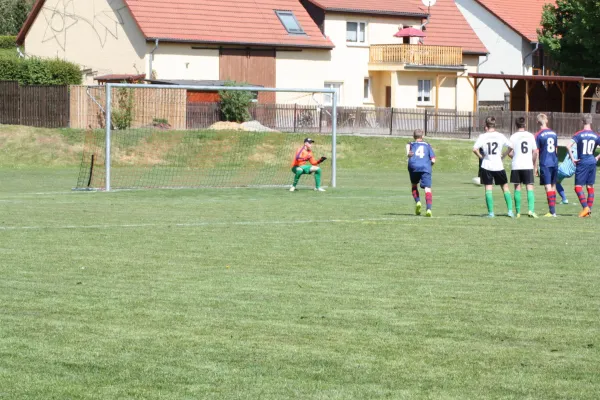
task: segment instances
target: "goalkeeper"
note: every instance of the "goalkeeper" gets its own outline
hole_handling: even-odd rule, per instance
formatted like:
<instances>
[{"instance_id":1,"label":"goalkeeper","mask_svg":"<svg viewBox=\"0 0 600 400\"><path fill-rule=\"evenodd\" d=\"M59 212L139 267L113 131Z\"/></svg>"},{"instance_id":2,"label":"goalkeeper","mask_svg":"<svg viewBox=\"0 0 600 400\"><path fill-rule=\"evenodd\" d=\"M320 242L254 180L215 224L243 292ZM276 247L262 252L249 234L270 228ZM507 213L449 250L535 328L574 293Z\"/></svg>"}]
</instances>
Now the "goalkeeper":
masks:
<instances>
[{"instance_id":1,"label":"goalkeeper","mask_svg":"<svg viewBox=\"0 0 600 400\"><path fill-rule=\"evenodd\" d=\"M290 189L290 192L294 192L300 178L303 174L308 174L315 173L315 190L322 192L326 191L321 186L321 168L317 166L328 158L322 157L318 160L315 159L312 152L312 145L315 141L307 137L304 141L304 145L295 152L291 170L295 174L293 184Z\"/></svg>"}]
</instances>

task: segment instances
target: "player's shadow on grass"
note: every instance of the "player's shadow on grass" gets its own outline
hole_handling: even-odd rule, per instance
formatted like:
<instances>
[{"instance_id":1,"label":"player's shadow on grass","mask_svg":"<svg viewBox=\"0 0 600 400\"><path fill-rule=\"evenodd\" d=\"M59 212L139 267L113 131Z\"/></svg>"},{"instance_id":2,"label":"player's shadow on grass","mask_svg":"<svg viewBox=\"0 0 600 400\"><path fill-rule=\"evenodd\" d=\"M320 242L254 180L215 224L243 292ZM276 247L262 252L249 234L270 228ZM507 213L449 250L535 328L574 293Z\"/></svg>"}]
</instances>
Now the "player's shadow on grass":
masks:
<instances>
[{"instance_id":1,"label":"player's shadow on grass","mask_svg":"<svg viewBox=\"0 0 600 400\"><path fill-rule=\"evenodd\" d=\"M383 215L390 216L417 216L413 213L386 213Z\"/></svg>"},{"instance_id":2,"label":"player's shadow on grass","mask_svg":"<svg viewBox=\"0 0 600 400\"><path fill-rule=\"evenodd\" d=\"M486 214L449 214L449 216L456 217L465 217L478 218L482 218L486 217ZM496 216L507 216L505 215L499 214Z\"/></svg>"}]
</instances>

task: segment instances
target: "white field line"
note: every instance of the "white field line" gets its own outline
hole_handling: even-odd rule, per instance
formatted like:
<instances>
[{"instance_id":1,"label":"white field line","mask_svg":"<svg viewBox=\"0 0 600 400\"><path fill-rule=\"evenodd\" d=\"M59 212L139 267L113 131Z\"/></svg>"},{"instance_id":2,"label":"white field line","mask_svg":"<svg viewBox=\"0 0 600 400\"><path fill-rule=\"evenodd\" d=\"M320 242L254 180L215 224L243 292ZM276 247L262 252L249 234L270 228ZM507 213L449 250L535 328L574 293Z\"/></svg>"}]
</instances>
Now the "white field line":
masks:
<instances>
[{"instance_id":1,"label":"white field line","mask_svg":"<svg viewBox=\"0 0 600 400\"><path fill-rule=\"evenodd\" d=\"M466 218L460 215L452 216L445 216L428 218L411 215L398 215L391 218L370 218L348 219L306 220L282 220L260 221L214 221L183 223L167 223L119 224L71 225L21 226L0 226L0 231L54 230L89 230L112 229L128 229L162 227L178 227L182 228L205 227L238 226L257 226L280 225L324 224L346 224L359 223L398 222L402 221L402 226L421 226L427 222L410 223L409 220L428 220L433 219L458 220ZM478 226L468 225L452 225L452 228L457 228L466 227L473 228ZM500 215L494 220L507 220L510 218ZM485 218L482 213L481 221L492 221ZM552 225L550 229L556 229ZM544 228L536 227L539 230ZM480 227L484 227L483 223Z\"/></svg>"}]
</instances>

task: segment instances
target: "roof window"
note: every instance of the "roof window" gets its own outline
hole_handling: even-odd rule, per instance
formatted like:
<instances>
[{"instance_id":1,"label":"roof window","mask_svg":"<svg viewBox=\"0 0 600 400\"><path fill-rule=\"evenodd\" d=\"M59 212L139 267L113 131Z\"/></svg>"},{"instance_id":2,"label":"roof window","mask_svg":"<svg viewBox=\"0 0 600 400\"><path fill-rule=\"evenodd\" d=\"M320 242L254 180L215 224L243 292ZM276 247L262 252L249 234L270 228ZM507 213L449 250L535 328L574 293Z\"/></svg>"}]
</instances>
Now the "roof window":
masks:
<instances>
[{"instance_id":1,"label":"roof window","mask_svg":"<svg viewBox=\"0 0 600 400\"><path fill-rule=\"evenodd\" d=\"M305 34L305 33L292 11L287 11L275 10L275 12L282 24L285 28L289 34Z\"/></svg>"}]
</instances>

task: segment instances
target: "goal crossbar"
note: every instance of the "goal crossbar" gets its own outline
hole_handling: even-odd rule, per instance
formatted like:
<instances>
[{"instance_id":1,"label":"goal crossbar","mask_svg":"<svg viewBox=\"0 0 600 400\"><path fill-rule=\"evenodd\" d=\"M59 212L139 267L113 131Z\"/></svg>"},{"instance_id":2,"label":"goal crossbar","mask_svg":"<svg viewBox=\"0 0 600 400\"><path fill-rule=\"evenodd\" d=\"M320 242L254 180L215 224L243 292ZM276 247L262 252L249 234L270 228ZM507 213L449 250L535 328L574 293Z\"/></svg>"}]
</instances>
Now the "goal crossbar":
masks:
<instances>
[{"instance_id":1,"label":"goal crossbar","mask_svg":"<svg viewBox=\"0 0 600 400\"><path fill-rule=\"evenodd\" d=\"M331 88L320 88L316 89L308 88L269 88L253 86L217 86L195 85L175 85L153 84L106 83L106 101L105 124L106 134L105 165L106 169L105 186L106 191L111 191L111 137L112 115L112 88L123 88L176 89L193 90L200 91L204 90L211 91L238 91L271 92L289 92L330 94L332 99L332 145L332 150L331 165L332 169L331 186L336 188L336 181L337 159L336 155L337 127L337 111L338 93L337 89Z\"/></svg>"}]
</instances>

